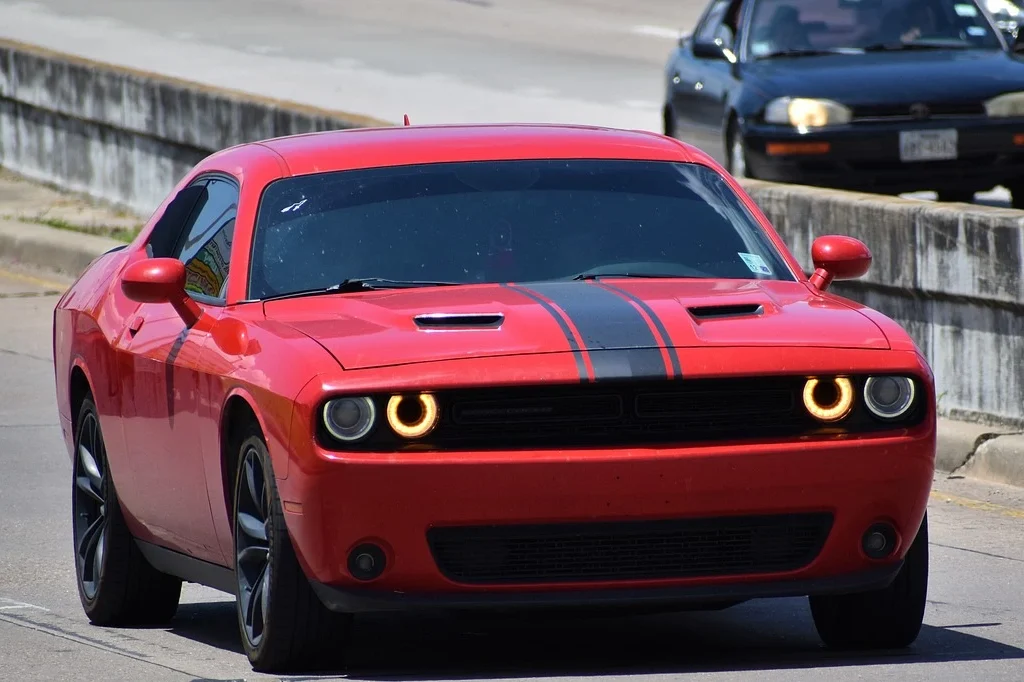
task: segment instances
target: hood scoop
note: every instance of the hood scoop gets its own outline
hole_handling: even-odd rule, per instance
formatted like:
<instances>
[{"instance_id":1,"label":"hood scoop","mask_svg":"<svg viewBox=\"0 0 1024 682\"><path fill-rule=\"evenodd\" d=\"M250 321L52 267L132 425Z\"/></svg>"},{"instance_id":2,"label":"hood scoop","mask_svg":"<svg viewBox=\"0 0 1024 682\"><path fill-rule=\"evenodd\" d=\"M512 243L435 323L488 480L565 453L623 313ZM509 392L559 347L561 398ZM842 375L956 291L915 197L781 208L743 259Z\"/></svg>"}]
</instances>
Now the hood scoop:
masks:
<instances>
[{"instance_id":1,"label":"hood scoop","mask_svg":"<svg viewBox=\"0 0 1024 682\"><path fill-rule=\"evenodd\" d=\"M755 316L763 314L764 310L763 305L754 303L749 304L733 304L721 305L699 306L689 307L688 310L696 319L713 319L746 316Z\"/></svg>"},{"instance_id":2,"label":"hood scoop","mask_svg":"<svg viewBox=\"0 0 1024 682\"><path fill-rule=\"evenodd\" d=\"M426 313L414 316L414 320L417 326L422 329L486 329L500 327L504 320L504 314L500 313Z\"/></svg>"}]
</instances>

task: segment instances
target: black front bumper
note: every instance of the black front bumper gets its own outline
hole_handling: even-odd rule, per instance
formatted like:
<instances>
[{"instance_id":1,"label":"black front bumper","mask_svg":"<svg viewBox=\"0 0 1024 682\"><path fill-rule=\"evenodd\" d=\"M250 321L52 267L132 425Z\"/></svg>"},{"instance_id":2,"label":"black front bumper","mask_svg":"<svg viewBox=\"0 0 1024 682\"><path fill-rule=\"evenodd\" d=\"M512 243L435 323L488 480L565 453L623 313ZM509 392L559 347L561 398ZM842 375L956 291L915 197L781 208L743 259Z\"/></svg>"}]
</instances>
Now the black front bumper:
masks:
<instances>
[{"instance_id":1,"label":"black front bumper","mask_svg":"<svg viewBox=\"0 0 1024 682\"><path fill-rule=\"evenodd\" d=\"M999 185L1011 187L1024 184L1024 145L1014 141L1024 141L1024 121L996 121L983 117L967 117L914 121L853 123L830 130L801 133L789 127L748 122L743 131L747 152L748 174L760 180L890 194L923 191L987 191ZM904 161L900 159L900 131L938 130L954 128L958 131L957 158L952 160ZM768 154L769 145L779 143L828 143L827 151L819 153Z\"/></svg>"},{"instance_id":2,"label":"black front bumper","mask_svg":"<svg viewBox=\"0 0 1024 682\"><path fill-rule=\"evenodd\" d=\"M670 588L607 590L565 590L538 592L463 591L445 594L414 594L332 586L314 582L312 587L324 605L332 611L348 613L362 613L431 610L512 610L545 608L562 609L587 608L684 608L703 605L714 607L721 603L736 603L759 598L799 597L813 595L854 593L885 588L894 580L902 566L902 561L855 574L808 580L771 581Z\"/></svg>"}]
</instances>

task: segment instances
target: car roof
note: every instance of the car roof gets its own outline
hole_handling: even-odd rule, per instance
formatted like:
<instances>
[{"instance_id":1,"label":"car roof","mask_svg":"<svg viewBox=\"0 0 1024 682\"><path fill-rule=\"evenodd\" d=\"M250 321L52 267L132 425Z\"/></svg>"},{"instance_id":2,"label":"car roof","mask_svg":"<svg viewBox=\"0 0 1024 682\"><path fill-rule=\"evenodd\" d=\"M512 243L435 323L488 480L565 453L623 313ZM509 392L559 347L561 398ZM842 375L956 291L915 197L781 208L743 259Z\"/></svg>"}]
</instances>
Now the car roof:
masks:
<instances>
[{"instance_id":1,"label":"car roof","mask_svg":"<svg viewBox=\"0 0 1024 682\"><path fill-rule=\"evenodd\" d=\"M346 129L286 136L246 144L266 147L279 155L292 175L360 168L423 163L522 159L533 158L596 158L713 163L705 153L687 144L653 132L567 124L449 124Z\"/></svg>"}]
</instances>

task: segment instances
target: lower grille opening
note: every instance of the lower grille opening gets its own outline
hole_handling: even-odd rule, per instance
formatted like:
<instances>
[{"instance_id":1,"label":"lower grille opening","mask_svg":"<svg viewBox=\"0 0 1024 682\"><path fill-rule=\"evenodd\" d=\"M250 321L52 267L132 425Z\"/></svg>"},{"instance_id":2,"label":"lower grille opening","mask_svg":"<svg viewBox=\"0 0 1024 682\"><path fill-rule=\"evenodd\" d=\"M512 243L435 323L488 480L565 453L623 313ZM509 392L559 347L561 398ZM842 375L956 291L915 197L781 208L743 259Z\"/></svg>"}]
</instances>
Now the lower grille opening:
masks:
<instances>
[{"instance_id":1,"label":"lower grille opening","mask_svg":"<svg viewBox=\"0 0 1024 682\"><path fill-rule=\"evenodd\" d=\"M439 570L449 579L464 584L566 582L664 579L772 573L797 570L810 564L819 553L832 526L831 513L629 522L431 528L426 535Z\"/></svg>"}]
</instances>

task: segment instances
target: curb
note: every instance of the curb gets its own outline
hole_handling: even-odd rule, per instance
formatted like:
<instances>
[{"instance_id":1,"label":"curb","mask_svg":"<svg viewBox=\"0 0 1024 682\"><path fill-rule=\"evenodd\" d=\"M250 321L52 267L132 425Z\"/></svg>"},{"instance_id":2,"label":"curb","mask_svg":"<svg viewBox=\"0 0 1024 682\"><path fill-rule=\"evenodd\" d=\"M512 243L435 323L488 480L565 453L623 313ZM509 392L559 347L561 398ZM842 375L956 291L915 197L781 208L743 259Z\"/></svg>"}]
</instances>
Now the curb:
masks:
<instances>
[{"instance_id":1,"label":"curb","mask_svg":"<svg viewBox=\"0 0 1024 682\"><path fill-rule=\"evenodd\" d=\"M54 228L43 225L4 220L0 224L0 259L12 263L50 271L66 277L76 278L94 259L113 248L124 245L124 243L110 238Z\"/></svg>"},{"instance_id":2,"label":"curb","mask_svg":"<svg viewBox=\"0 0 1024 682\"><path fill-rule=\"evenodd\" d=\"M1007 428L939 418L937 427L936 472L951 478L967 477L978 480L1024 487L1024 433ZM0 260L11 262L75 278L97 257L124 243L109 238L58 229L42 225L0 220Z\"/></svg>"}]
</instances>

